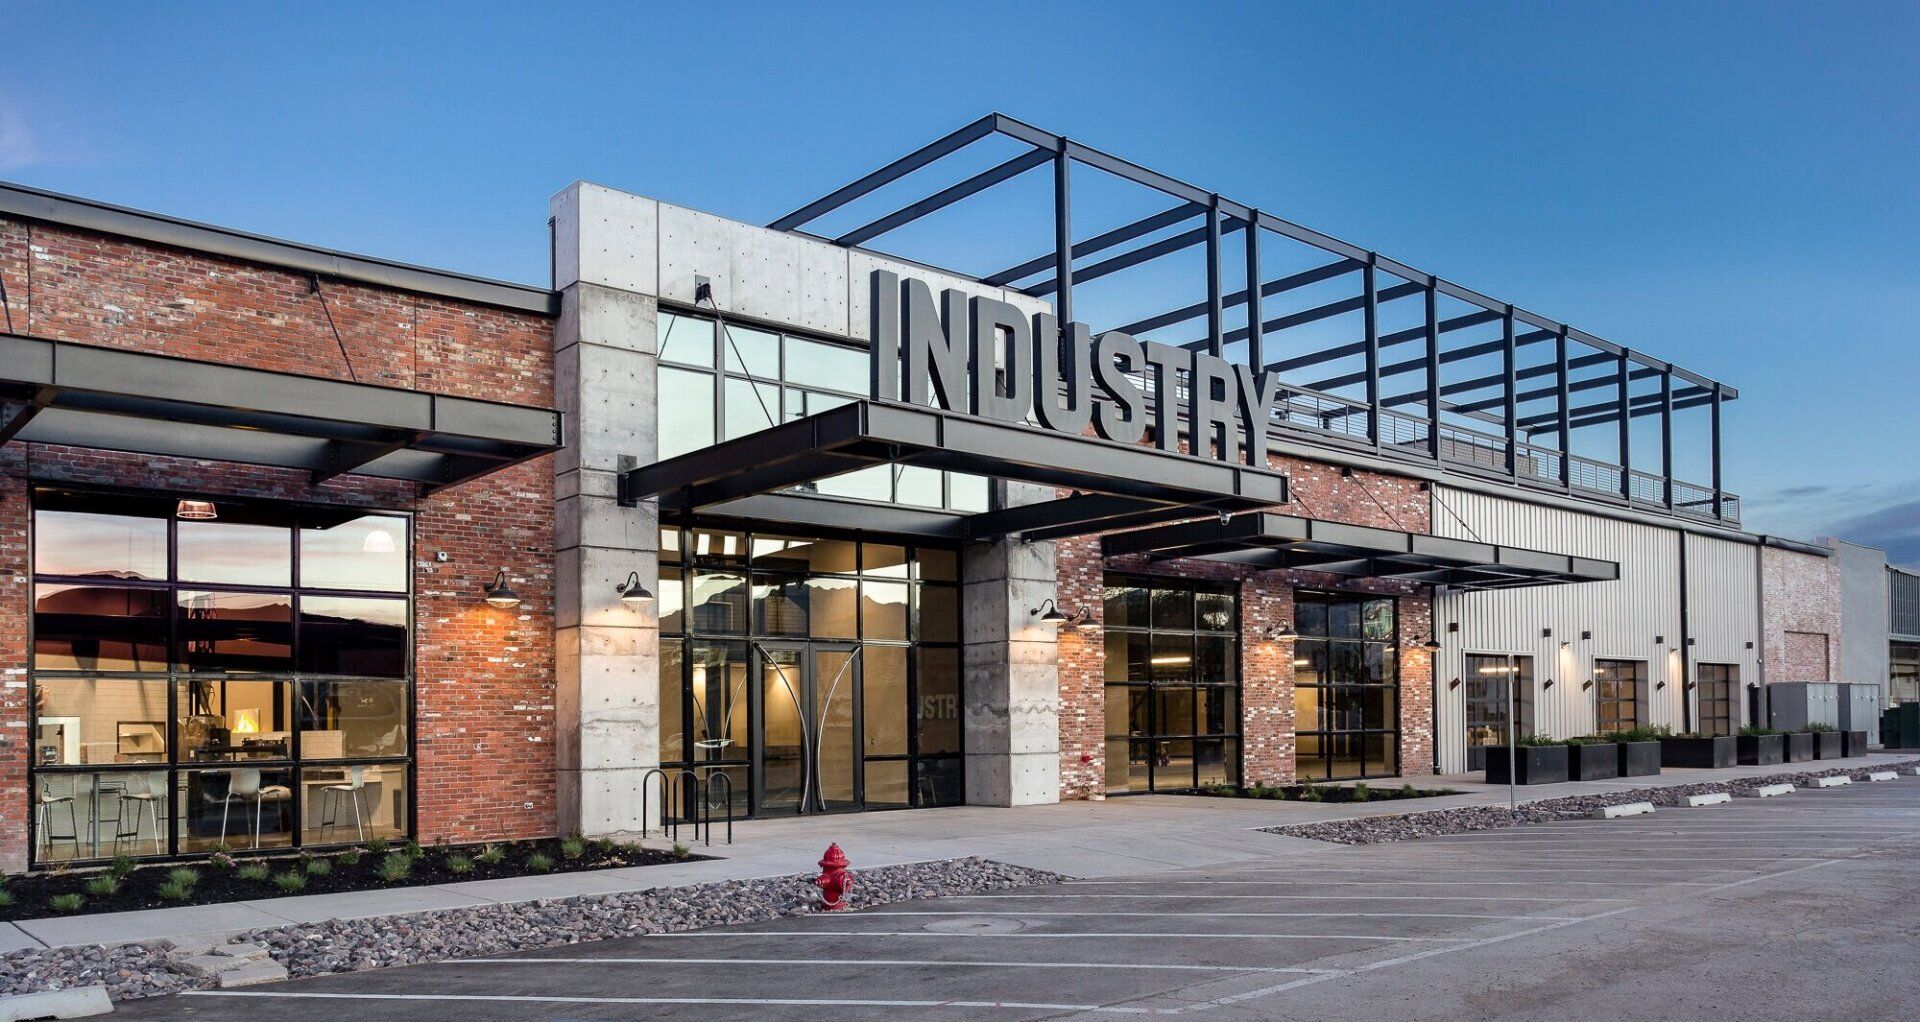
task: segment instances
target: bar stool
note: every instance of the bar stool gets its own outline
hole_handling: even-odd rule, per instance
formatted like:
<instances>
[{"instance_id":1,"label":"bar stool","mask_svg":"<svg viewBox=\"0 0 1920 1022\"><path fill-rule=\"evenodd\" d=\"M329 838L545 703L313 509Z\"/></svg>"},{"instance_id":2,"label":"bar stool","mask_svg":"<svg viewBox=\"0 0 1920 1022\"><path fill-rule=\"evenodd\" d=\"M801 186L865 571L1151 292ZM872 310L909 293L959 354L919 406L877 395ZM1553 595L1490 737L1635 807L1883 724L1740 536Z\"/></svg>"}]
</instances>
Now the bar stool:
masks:
<instances>
[{"instance_id":1,"label":"bar stool","mask_svg":"<svg viewBox=\"0 0 1920 1022\"><path fill-rule=\"evenodd\" d=\"M114 847L117 855L124 840L132 839L136 847L139 839L143 814L153 825L153 850L156 855L162 851L162 832L158 808L164 797L154 790L149 774L132 774L127 780L125 786L118 794L116 805L116 829ZM130 819L126 808L132 802L132 811Z\"/></svg>"},{"instance_id":2,"label":"bar stool","mask_svg":"<svg viewBox=\"0 0 1920 1022\"><path fill-rule=\"evenodd\" d=\"M365 787L365 765L355 765L347 768L347 779L341 783L328 785L322 789L322 820L321 825L323 837L336 826L337 812L343 803L350 803L354 812L357 840L365 841L364 806L361 798Z\"/></svg>"},{"instance_id":3,"label":"bar stool","mask_svg":"<svg viewBox=\"0 0 1920 1022\"><path fill-rule=\"evenodd\" d=\"M223 802L221 834L222 840L226 837L231 802L236 799L253 804L254 810L253 848L258 848L260 844L262 807L265 801L283 802L291 798L291 794L288 788L278 785L262 786L262 771L257 768L234 768L226 771L228 775L228 790Z\"/></svg>"},{"instance_id":4,"label":"bar stool","mask_svg":"<svg viewBox=\"0 0 1920 1022\"><path fill-rule=\"evenodd\" d=\"M71 783L68 794L56 795L53 790L51 781L42 781L36 810L38 816L37 825L41 845L46 853L51 853L53 841L67 840L78 846L76 798ZM52 828L55 809L65 807L69 817L69 833L63 836L54 834Z\"/></svg>"}]
</instances>

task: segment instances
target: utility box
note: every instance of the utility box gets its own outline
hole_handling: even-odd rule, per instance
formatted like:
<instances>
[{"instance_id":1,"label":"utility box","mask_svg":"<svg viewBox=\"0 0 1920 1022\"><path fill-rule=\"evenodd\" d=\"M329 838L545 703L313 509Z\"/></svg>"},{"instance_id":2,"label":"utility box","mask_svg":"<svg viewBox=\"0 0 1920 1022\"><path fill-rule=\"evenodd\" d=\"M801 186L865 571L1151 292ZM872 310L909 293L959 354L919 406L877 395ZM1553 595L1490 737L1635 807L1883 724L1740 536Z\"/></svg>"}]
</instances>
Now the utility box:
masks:
<instances>
[{"instance_id":1,"label":"utility box","mask_svg":"<svg viewBox=\"0 0 1920 1022\"><path fill-rule=\"evenodd\" d=\"M1890 707L1882 712L1881 744L1890 749L1920 749L1920 703L1908 703Z\"/></svg>"},{"instance_id":2,"label":"utility box","mask_svg":"<svg viewBox=\"0 0 1920 1022\"><path fill-rule=\"evenodd\" d=\"M1841 731L1867 731L1869 745L1881 745L1880 724L1880 686L1874 684L1844 683L1836 686L1838 690L1838 726Z\"/></svg>"},{"instance_id":3,"label":"utility box","mask_svg":"<svg viewBox=\"0 0 1920 1022\"><path fill-rule=\"evenodd\" d=\"M1822 724L1840 730L1840 684L1828 682L1783 682L1767 686L1771 727L1790 732L1805 730L1809 725Z\"/></svg>"}]
</instances>

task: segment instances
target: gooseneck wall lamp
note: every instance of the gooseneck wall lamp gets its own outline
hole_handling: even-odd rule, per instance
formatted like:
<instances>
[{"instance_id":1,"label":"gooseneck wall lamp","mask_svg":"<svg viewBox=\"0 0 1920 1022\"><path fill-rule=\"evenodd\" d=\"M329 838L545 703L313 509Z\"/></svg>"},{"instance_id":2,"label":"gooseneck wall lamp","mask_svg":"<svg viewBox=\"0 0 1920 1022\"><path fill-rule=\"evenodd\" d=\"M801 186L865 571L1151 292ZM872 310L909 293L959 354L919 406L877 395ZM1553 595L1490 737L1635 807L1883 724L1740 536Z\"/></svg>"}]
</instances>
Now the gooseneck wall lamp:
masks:
<instances>
[{"instance_id":1,"label":"gooseneck wall lamp","mask_svg":"<svg viewBox=\"0 0 1920 1022\"><path fill-rule=\"evenodd\" d=\"M643 585L636 571L630 573L628 579L616 585L616 591L623 603L636 608L653 604L655 595Z\"/></svg>"},{"instance_id":2,"label":"gooseneck wall lamp","mask_svg":"<svg viewBox=\"0 0 1920 1022\"><path fill-rule=\"evenodd\" d=\"M1266 635L1269 640L1289 640L1298 638L1299 634L1291 622L1283 622L1268 628Z\"/></svg>"},{"instance_id":3,"label":"gooseneck wall lamp","mask_svg":"<svg viewBox=\"0 0 1920 1022\"><path fill-rule=\"evenodd\" d=\"M485 599L488 604L496 608L510 609L520 605L521 599L509 585L503 568L500 568L490 583L484 587Z\"/></svg>"},{"instance_id":4,"label":"gooseneck wall lamp","mask_svg":"<svg viewBox=\"0 0 1920 1022\"><path fill-rule=\"evenodd\" d=\"M1057 628L1074 620L1073 616L1061 611L1053 598L1044 600L1041 607L1030 610L1030 615L1036 616L1041 624Z\"/></svg>"}]
</instances>

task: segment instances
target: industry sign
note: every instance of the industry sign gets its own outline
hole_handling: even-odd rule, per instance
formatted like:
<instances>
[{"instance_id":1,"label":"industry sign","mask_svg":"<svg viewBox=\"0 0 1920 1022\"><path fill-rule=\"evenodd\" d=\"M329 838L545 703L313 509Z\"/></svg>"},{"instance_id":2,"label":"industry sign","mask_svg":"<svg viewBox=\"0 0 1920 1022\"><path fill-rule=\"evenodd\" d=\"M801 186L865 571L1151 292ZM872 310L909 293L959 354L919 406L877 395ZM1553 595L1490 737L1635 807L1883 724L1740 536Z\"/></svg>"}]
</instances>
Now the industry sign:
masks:
<instances>
[{"instance_id":1,"label":"industry sign","mask_svg":"<svg viewBox=\"0 0 1920 1022\"><path fill-rule=\"evenodd\" d=\"M927 282L878 269L872 273L870 394L875 400L903 401L1010 422L1036 421L1044 428L1080 436L1091 426L1100 438L1130 444L1141 442L1150 427L1157 447L1179 453L1183 439L1193 455L1266 468L1267 424L1281 392L1278 373L1261 373L1210 354L1109 331L1094 337L1083 323L1061 324L1048 312L1027 316L1016 305L948 289L937 299Z\"/></svg>"}]
</instances>

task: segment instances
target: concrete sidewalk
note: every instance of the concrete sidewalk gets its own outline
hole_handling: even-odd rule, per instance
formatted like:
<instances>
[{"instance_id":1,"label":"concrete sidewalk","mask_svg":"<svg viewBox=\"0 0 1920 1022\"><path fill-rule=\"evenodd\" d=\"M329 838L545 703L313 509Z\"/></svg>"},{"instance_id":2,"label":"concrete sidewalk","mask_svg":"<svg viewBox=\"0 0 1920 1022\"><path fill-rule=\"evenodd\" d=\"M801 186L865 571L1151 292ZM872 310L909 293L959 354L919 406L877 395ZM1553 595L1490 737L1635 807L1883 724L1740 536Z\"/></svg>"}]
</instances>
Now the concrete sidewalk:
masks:
<instances>
[{"instance_id":1,"label":"concrete sidewalk","mask_svg":"<svg viewBox=\"0 0 1920 1022\"><path fill-rule=\"evenodd\" d=\"M1085 878L1138 874L1163 869L1213 865L1327 849L1324 843L1261 833L1260 828L1504 803L1508 789L1484 784L1474 774L1410 779L1414 786L1455 788L1459 795L1355 804L1292 802L1189 796L1139 796L1016 808L974 807L803 817L735 823L735 843L692 848L716 859L666 865L346 893L264 899L234 903L0 923L0 952L24 948L135 941L320 921L610 893L810 872L830 841L840 843L855 868L973 856ZM1913 754L1882 754L1842 760L1711 770L1668 769L1656 777L1531 786L1518 789L1522 802L1839 767L1857 769L1914 758ZM1398 787L1400 781L1382 781L1378 787Z\"/></svg>"}]
</instances>

